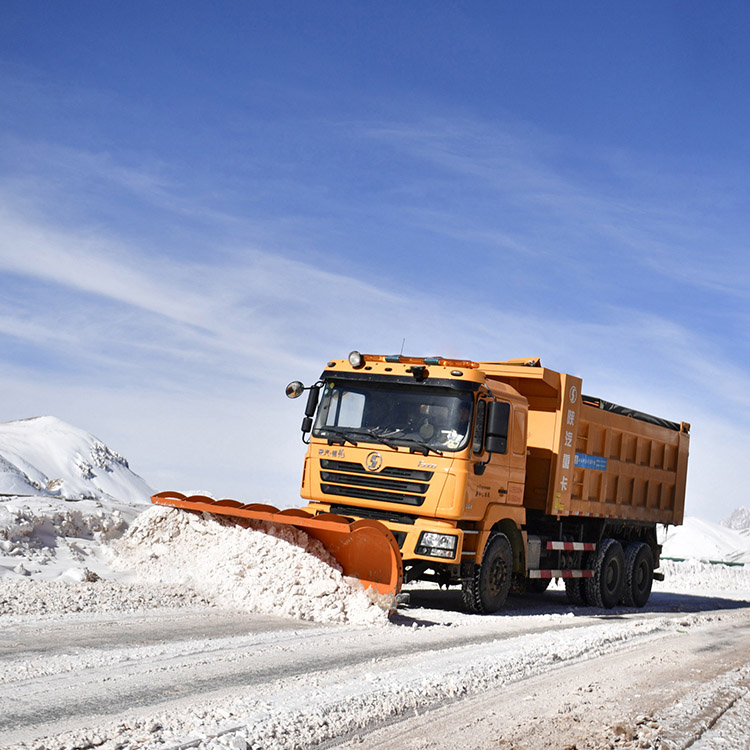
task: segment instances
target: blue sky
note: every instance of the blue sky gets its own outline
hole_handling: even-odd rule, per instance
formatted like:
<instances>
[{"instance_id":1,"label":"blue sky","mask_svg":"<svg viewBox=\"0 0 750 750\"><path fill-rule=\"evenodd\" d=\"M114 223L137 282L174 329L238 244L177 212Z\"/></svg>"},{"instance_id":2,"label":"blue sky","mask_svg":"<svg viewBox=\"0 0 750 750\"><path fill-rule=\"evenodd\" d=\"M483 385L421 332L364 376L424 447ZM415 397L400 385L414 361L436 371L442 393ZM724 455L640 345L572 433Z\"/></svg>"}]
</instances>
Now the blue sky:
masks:
<instances>
[{"instance_id":1,"label":"blue sky","mask_svg":"<svg viewBox=\"0 0 750 750\"><path fill-rule=\"evenodd\" d=\"M99 435L153 485L296 505L304 445L299 441L300 406L282 396L289 379L315 380L326 361L351 351L404 352L478 359L541 355L544 365L583 376L585 392L693 425L687 512L716 521L749 501L743 474L750 416L748 363L750 93L748 89L750 10L745 3L273 2L48 2L9 0L0 11L0 380L5 396L2 420L50 413Z\"/></svg>"}]
</instances>

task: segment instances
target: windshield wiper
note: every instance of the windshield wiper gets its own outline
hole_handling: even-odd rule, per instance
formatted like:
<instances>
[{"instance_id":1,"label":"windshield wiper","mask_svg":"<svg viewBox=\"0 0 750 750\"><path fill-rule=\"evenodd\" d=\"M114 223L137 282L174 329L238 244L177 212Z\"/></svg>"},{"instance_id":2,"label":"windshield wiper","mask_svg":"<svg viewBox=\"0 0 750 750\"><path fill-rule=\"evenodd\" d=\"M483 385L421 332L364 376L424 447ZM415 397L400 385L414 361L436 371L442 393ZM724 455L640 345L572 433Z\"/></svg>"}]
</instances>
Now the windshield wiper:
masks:
<instances>
[{"instance_id":1,"label":"windshield wiper","mask_svg":"<svg viewBox=\"0 0 750 750\"><path fill-rule=\"evenodd\" d=\"M412 446L409 451L419 451L426 455L431 451L442 457L443 452L433 447L426 442L407 437L398 437L394 439L397 440L401 443L406 443Z\"/></svg>"},{"instance_id":2,"label":"windshield wiper","mask_svg":"<svg viewBox=\"0 0 750 750\"><path fill-rule=\"evenodd\" d=\"M376 442L383 444L397 451L398 445L383 436L378 434L371 428L365 428L363 429L357 429L351 430L348 432L358 435L364 436L370 438Z\"/></svg>"},{"instance_id":3,"label":"windshield wiper","mask_svg":"<svg viewBox=\"0 0 750 750\"><path fill-rule=\"evenodd\" d=\"M323 437L327 437L329 446L336 443L343 445L348 442L357 447L357 442L348 436L344 430L333 428L324 428L321 432Z\"/></svg>"}]
</instances>

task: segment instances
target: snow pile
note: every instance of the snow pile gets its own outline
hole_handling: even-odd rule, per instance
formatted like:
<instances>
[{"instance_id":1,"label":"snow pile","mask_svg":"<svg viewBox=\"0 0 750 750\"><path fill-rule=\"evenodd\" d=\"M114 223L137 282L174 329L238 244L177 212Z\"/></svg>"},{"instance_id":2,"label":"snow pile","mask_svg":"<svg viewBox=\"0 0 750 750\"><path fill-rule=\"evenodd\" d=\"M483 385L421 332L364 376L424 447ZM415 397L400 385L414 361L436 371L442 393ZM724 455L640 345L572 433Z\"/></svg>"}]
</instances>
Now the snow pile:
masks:
<instances>
[{"instance_id":1,"label":"snow pile","mask_svg":"<svg viewBox=\"0 0 750 750\"><path fill-rule=\"evenodd\" d=\"M0 424L0 495L8 498L0 504L0 578L42 581L65 581L83 586L78 593L96 609L102 606L97 600L106 588L118 598L118 592L99 579L139 577L148 583L176 585L187 600L196 597L196 591L230 607L324 622L385 623L391 601L376 604L357 581L347 580L324 559L331 561L321 544L291 527L279 527L271 536L241 529L171 509L150 509L151 488L130 469L126 460L92 435L50 416ZM62 595L63 589L52 586L49 590L63 611L77 608ZM106 546L122 536L132 522L132 531L123 539L113 565ZM4 611L11 611L6 595ZM26 605L13 611L26 612Z\"/></svg>"},{"instance_id":2,"label":"snow pile","mask_svg":"<svg viewBox=\"0 0 750 750\"><path fill-rule=\"evenodd\" d=\"M213 517L205 517L170 508L155 507L141 514L122 539L112 545L116 556L110 561L114 568L134 570L141 582L186 584L222 606L280 616L286 616L321 622L367 624L387 623L387 611L391 604L390 598L375 597L357 581L343 576L335 562L320 543L290 526L269 527L268 533L226 524Z\"/></svg>"},{"instance_id":3,"label":"snow pile","mask_svg":"<svg viewBox=\"0 0 750 750\"><path fill-rule=\"evenodd\" d=\"M194 608L203 606L208 608L211 604L198 593L183 586L154 586L98 579L92 572L87 582L48 581L24 579L0 579L0 612L5 626L12 624L7 618L13 616L46 615L53 618L63 613L80 612L92 613L121 612L131 613L157 609L185 607Z\"/></svg>"},{"instance_id":4,"label":"snow pile","mask_svg":"<svg viewBox=\"0 0 750 750\"><path fill-rule=\"evenodd\" d=\"M143 479L131 471L126 460L92 435L53 417L39 417L0 424L0 495L31 495L106 501L115 499L130 504L147 504L152 491Z\"/></svg>"},{"instance_id":5,"label":"snow pile","mask_svg":"<svg viewBox=\"0 0 750 750\"><path fill-rule=\"evenodd\" d=\"M750 509L741 507L734 510L732 514L727 518L721 521L721 525L734 530L750 530Z\"/></svg>"},{"instance_id":6,"label":"snow pile","mask_svg":"<svg viewBox=\"0 0 750 750\"><path fill-rule=\"evenodd\" d=\"M663 546L662 557L716 561L750 563L750 530L740 531L687 515L682 526L668 528L659 541Z\"/></svg>"},{"instance_id":7,"label":"snow pile","mask_svg":"<svg viewBox=\"0 0 750 750\"><path fill-rule=\"evenodd\" d=\"M122 534L127 526L120 508L104 509L92 501L83 501L73 507L45 497L36 497L32 503L26 498L14 498L0 505L0 576L12 573L23 576L34 574L41 578L55 578L66 575L65 567L69 578L84 580L87 576L80 566L97 557L103 543Z\"/></svg>"},{"instance_id":8,"label":"snow pile","mask_svg":"<svg viewBox=\"0 0 750 750\"><path fill-rule=\"evenodd\" d=\"M664 582L654 581L654 591L669 591L678 593L701 594L719 594L731 598L730 594L736 594L744 598L750 596L750 565L731 565L714 564L694 559L687 559L683 561L661 560L660 570L665 576Z\"/></svg>"}]
</instances>

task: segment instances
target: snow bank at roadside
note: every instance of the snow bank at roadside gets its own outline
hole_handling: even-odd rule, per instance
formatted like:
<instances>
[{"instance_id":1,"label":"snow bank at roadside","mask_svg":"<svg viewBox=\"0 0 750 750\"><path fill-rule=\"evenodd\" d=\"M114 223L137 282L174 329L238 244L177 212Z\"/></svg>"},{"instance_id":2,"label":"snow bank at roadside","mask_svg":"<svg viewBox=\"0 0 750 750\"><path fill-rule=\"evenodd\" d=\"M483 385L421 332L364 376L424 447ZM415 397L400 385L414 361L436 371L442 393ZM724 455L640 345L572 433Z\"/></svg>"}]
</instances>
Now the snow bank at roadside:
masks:
<instances>
[{"instance_id":1,"label":"snow bank at roadside","mask_svg":"<svg viewBox=\"0 0 750 750\"><path fill-rule=\"evenodd\" d=\"M681 561L662 560L660 569L665 575L664 582L654 581L654 591L664 590L677 593L737 595L743 598L750 598L750 565L733 565L715 564L693 559Z\"/></svg>"},{"instance_id":2,"label":"snow bank at roadside","mask_svg":"<svg viewBox=\"0 0 750 750\"><path fill-rule=\"evenodd\" d=\"M0 613L4 627L12 623L8 616L47 616L55 618L63 614L84 612L90 614L117 612L130 613L158 609L211 606L206 598L186 586L150 585L96 579L92 575L89 581L81 582L32 580L26 579L0 579Z\"/></svg>"},{"instance_id":3,"label":"snow bank at roadside","mask_svg":"<svg viewBox=\"0 0 750 750\"><path fill-rule=\"evenodd\" d=\"M112 545L114 555L110 561L114 569L135 571L138 581L153 584L160 583L185 584L222 606L261 613L323 622L365 624L386 624L390 599L371 596L358 581L344 577L336 564L320 543L293 527L280 526L269 528L267 533L225 524L219 520L169 508L155 507L142 514L123 537Z\"/></svg>"},{"instance_id":4,"label":"snow bank at roadside","mask_svg":"<svg viewBox=\"0 0 750 750\"><path fill-rule=\"evenodd\" d=\"M35 579L81 581L91 577L92 573L102 577L112 574L103 556L104 544L123 534L129 522L137 516L138 510L131 505L114 502L104 503L97 500L68 500L43 496L9 498L0 504L0 577L31 577Z\"/></svg>"}]
</instances>

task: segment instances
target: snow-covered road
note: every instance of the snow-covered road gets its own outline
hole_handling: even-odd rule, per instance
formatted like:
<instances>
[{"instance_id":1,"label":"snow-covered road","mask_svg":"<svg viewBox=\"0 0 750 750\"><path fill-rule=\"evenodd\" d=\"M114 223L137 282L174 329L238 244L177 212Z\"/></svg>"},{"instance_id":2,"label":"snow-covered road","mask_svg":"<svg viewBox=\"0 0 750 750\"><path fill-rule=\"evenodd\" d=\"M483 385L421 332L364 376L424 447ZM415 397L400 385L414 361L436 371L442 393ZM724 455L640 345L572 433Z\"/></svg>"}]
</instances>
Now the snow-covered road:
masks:
<instances>
[{"instance_id":1,"label":"snow-covered road","mask_svg":"<svg viewBox=\"0 0 750 750\"><path fill-rule=\"evenodd\" d=\"M254 531L148 504L148 488L123 459L94 437L50 417L0 426L0 524L0 748L136 750L284 748L541 748L750 748L750 565L710 565L707 559L750 563L748 510L737 509L729 528L694 519L664 534L664 557L690 558L682 562L662 559L665 583L657 583L644 610L571 608L558 584L543 595L511 596L501 614L483 617L463 612L460 592L412 587L410 605L387 620L388 599L373 597L327 562L324 550L290 527Z\"/></svg>"},{"instance_id":2,"label":"snow-covered road","mask_svg":"<svg viewBox=\"0 0 750 750\"><path fill-rule=\"evenodd\" d=\"M722 713L726 723L746 706L750 647L750 604L735 595L657 591L645 611L569 609L559 589L540 596L513 597L505 613L487 618L460 612L456 595L415 589L410 607L397 613L390 625L324 625L224 610L188 600L182 608L147 608L110 612L82 611L56 615L9 615L0 619L0 733L3 748L156 748L449 747L568 747L657 747L686 747L685 738L711 737L702 730ZM692 727L698 700L713 696L702 709L709 719ZM750 742L735 726L732 738ZM100 582L78 586L113 585Z\"/></svg>"}]
</instances>

